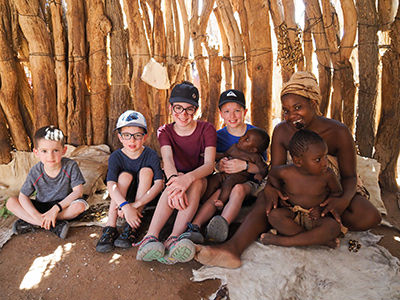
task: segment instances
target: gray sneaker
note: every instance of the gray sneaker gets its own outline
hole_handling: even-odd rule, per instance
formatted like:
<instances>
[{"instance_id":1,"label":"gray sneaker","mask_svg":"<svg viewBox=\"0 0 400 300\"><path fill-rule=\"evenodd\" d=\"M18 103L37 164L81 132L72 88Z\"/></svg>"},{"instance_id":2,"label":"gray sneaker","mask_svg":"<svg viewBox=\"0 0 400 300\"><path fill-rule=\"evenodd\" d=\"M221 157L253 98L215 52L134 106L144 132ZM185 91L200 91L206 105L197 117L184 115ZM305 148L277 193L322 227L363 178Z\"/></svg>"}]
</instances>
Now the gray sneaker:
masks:
<instances>
[{"instance_id":1,"label":"gray sneaker","mask_svg":"<svg viewBox=\"0 0 400 300\"><path fill-rule=\"evenodd\" d=\"M229 231L229 224L222 216L218 215L212 218L207 226L207 228L206 239L210 241L219 243L223 242L227 239Z\"/></svg>"},{"instance_id":2,"label":"gray sneaker","mask_svg":"<svg viewBox=\"0 0 400 300\"><path fill-rule=\"evenodd\" d=\"M68 224L70 223L64 220L62 221L57 221L55 227L51 227L50 230L52 232L62 239L65 239L68 233L70 225Z\"/></svg>"},{"instance_id":3,"label":"gray sneaker","mask_svg":"<svg viewBox=\"0 0 400 300\"><path fill-rule=\"evenodd\" d=\"M199 225L193 224L189 222L188 224L187 222L187 227L186 231L179 236L179 239L188 239L197 244L203 244L204 242L204 238L200 231Z\"/></svg>"},{"instance_id":4,"label":"gray sneaker","mask_svg":"<svg viewBox=\"0 0 400 300\"><path fill-rule=\"evenodd\" d=\"M14 222L12 230L13 234L20 235L18 234L23 234L31 232L35 232L36 230L35 226L21 219L19 219Z\"/></svg>"}]
</instances>

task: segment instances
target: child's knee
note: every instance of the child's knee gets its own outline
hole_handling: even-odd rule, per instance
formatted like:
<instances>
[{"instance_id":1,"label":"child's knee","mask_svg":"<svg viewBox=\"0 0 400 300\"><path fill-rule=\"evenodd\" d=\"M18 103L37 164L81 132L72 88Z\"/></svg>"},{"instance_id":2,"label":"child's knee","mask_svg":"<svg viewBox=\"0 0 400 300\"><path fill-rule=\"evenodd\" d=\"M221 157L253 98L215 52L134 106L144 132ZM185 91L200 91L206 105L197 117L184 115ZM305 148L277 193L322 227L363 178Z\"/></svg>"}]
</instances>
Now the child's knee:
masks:
<instances>
[{"instance_id":1,"label":"child's knee","mask_svg":"<svg viewBox=\"0 0 400 300\"><path fill-rule=\"evenodd\" d=\"M6 206L7 209L11 211L13 211L16 205L19 201L18 202L18 198L14 197L10 197L7 201Z\"/></svg>"},{"instance_id":2,"label":"child's knee","mask_svg":"<svg viewBox=\"0 0 400 300\"><path fill-rule=\"evenodd\" d=\"M243 197L243 199L246 195L246 189L244 185L242 184L236 184L232 189L231 194L237 195L239 197Z\"/></svg>"},{"instance_id":3,"label":"child's knee","mask_svg":"<svg viewBox=\"0 0 400 300\"><path fill-rule=\"evenodd\" d=\"M124 186L129 186L131 183L133 179L133 175L127 172L122 172L118 177L118 184Z\"/></svg>"},{"instance_id":4,"label":"child's knee","mask_svg":"<svg viewBox=\"0 0 400 300\"><path fill-rule=\"evenodd\" d=\"M272 209L268 215L268 222L272 225L279 224L285 216L284 215L281 209Z\"/></svg>"},{"instance_id":5,"label":"child's knee","mask_svg":"<svg viewBox=\"0 0 400 300\"><path fill-rule=\"evenodd\" d=\"M139 180L143 178L146 179L146 178L150 178L152 179L154 174L152 169L148 167L144 167L140 169L139 174Z\"/></svg>"}]
</instances>

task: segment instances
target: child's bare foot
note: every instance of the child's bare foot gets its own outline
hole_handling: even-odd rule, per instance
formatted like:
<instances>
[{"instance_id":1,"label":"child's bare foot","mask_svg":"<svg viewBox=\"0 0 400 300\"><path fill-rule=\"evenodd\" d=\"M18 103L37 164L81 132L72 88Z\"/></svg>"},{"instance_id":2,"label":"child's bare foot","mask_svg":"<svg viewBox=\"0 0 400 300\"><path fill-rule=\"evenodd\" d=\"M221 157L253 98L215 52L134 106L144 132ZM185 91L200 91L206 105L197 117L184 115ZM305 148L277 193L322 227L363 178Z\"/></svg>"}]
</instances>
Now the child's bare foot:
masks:
<instances>
[{"instance_id":1,"label":"child's bare foot","mask_svg":"<svg viewBox=\"0 0 400 300\"><path fill-rule=\"evenodd\" d=\"M278 245L282 246L280 242L279 244L279 238L281 238L277 235L272 233L273 232L267 232L269 233L265 233L261 234L260 238L259 239L260 242L265 245Z\"/></svg>"},{"instance_id":2,"label":"child's bare foot","mask_svg":"<svg viewBox=\"0 0 400 300\"><path fill-rule=\"evenodd\" d=\"M221 210L223 208L224 204L221 200L215 200L214 203L215 207L219 210Z\"/></svg>"},{"instance_id":3,"label":"child's bare foot","mask_svg":"<svg viewBox=\"0 0 400 300\"><path fill-rule=\"evenodd\" d=\"M238 268L241 266L241 262L240 258L232 253L222 245L212 246L206 246L196 245L196 252L195 259L199 262L204 265L211 266L216 266L234 269L234 268Z\"/></svg>"},{"instance_id":4,"label":"child's bare foot","mask_svg":"<svg viewBox=\"0 0 400 300\"><path fill-rule=\"evenodd\" d=\"M325 243L325 246L327 246L334 249L339 247L340 246L340 242L339 238L334 238L336 239L333 239Z\"/></svg>"}]
</instances>

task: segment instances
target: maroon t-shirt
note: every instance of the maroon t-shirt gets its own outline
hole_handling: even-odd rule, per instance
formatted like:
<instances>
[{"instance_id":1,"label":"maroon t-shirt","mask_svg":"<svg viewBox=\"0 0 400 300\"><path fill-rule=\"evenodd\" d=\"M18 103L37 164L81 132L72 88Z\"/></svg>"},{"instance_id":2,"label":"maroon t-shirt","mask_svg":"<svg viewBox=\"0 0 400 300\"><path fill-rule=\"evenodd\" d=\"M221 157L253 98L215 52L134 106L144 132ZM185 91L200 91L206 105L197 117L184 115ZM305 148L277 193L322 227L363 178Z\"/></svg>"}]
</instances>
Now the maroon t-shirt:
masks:
<instances>
[{"instance_id":1,"label":"maroon t-shirt","mask_svg":"<svg viewBox=\"0 0 400 300\"><path fill-rule=\"evenodd\" d=\"M188 136L179 136L173 128L173 123L164 125L159 128L157 134L160 146L170 145L172 149L175 165L177 171L185 173L193 170L204 164L204 152L206 147L216 147L216 142L217 138L216 131L213 125L204 121L197 121L197 125L196 128L192 134Z\"/></svg>"}]
</instances>

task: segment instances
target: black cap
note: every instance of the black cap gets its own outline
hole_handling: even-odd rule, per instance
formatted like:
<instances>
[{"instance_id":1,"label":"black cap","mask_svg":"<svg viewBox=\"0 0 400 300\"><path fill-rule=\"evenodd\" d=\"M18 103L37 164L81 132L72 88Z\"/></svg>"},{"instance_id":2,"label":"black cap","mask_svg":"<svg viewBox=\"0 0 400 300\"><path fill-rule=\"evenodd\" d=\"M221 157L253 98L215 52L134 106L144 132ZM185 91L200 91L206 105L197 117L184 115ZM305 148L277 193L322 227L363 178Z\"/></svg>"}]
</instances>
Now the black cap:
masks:
<instances>
[{"instance_id":1,"label":"black cap","mask_svg":"<svg viewBox=\"0 0 400 300\"><path fill-rule=\"evenodd\" d=\"M169 101L171 104L177 102L183 102L188 103L197 107L200 105L198 104L199 98L199 92L197 88L193 85L189 83L180 83L182 84L177 84L172 90L171 95Z\"/></svg>"},{"instance_id":2,"label":"black cap","mask_svg":"<svg viewBox=\"0 0 400 300\"><path fill-rule=\"evenodd\" d=\"M237 103L243 107L244 108L246 108L246 104L244 94L240 91L234 89L230 89L226 91L224 91L220 96L219 103L218 105L220 109L222 105L226 103L233 102Z\"/></svg>"}]
</instances>

